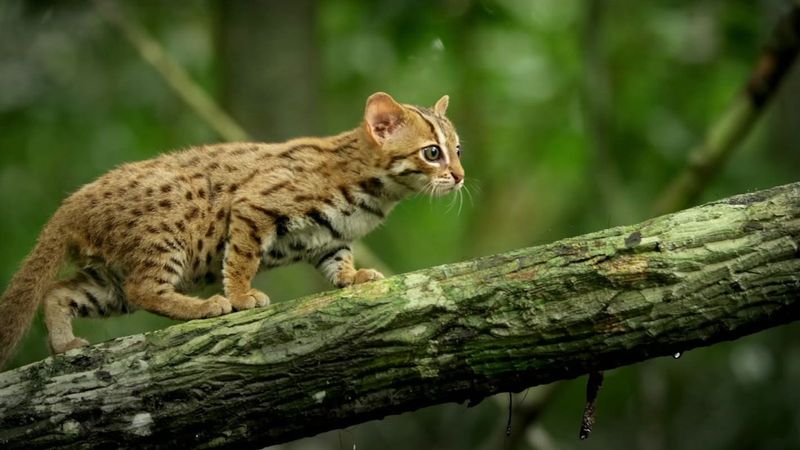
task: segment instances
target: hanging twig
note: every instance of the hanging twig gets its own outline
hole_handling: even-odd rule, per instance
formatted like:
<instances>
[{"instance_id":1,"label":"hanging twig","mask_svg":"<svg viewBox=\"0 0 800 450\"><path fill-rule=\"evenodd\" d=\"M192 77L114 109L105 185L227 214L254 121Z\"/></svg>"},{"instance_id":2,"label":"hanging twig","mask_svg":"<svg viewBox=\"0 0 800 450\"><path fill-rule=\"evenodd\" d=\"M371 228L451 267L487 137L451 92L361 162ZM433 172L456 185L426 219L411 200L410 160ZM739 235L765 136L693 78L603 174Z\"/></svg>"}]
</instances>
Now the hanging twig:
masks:
<instances>
[{"instance_id":1,"label":"hanging twig","mask_svg":"<svg viewBox=\"0 0 800 450\"><path fill-rule=\"evenodd\" d=\"M579 438L583 440L587 439L591 433L596 420L596 402L598 393L603 381L603 371L598 371L596 372L591 372L588 377L586 392L586 404L584 410L579 434Z\"/></svg>"},{"instance_id":2,"label":"hanging twig","mask_svg":"<svg viewBox=\"0 0 800 450\"><path fill-rule=\"evenodd\" d=\"M565 384L559 381L549 384L530 388L514 406L513 409L509 408L511 420L506 422L506 434L502 435L502 439L492 440L486 443L482 448L495 450L516 449L525 439L529 429L537 425L541 428L541 425L538 419L555 397L555 393ZM526 401L529 391L532 391L531 398Z\"/></svg>"},{"instance_id":3,"label":"hanging twig","mask_svg":"<svg viewBox=\"0 0 800 450\"><path fill-rule=\"evenodd\" d=\"M782 80L788 72L800 51L800 5L796 2L787 14L782 17L774 28L771 38L762 52L750 77L744 88L731 105L711 127L703 143L690 151L686 166L661 193L653 208L654 215L665 214L685 207L696 201L705 188L720 170L735 148L741 143L778 89Z\"/></svg>"}]
</instances>

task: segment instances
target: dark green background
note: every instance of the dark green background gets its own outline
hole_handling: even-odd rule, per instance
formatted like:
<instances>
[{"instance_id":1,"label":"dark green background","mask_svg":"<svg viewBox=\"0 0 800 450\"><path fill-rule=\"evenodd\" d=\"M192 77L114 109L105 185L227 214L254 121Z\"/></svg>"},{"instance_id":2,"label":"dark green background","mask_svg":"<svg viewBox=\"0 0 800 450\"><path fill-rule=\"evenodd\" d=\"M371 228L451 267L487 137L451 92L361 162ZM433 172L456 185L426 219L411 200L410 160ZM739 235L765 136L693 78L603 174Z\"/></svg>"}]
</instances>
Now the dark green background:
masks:
<instances>
[{"instance_id":1,"label":"dark green background","mask_svg":"<svg viewBox=\"0 0 800 450\"><path fill-rule=\"evenodd\" d=\"M790 1L507 0L260 2L256 1L125 2L126 17L144 26L208 93L256 138L274 141L294 136L331 134L358 125L366 96L383 89L403 102L431 105L444 93L451 95L449 115L460 131L471 200L449 208L450 199L414 198L400 205L385 225L365 239L367 244L398 273L535 244L647 218L655 198L685 163L686 155L741 89L770 30ZM98 15L90 2L1 0L0 15L0 286L4 286L33 244L38 231L68 193L120 163L148 158L167 150L221 140L206 123L188 108L117 31ZM609 372L600 395L597 430L586 443L576 440L585 387L582 379L562 383L527 430L517 449L761 449L800 448L800 334L795 324L711 348L689 351L679 360L663 358ZM498 396L469 409L462 405L444 405L284 445L288 449L437 449L505 449L506 396ZM705 200L796 181L800 161L800 71L795 67L767 112L702 195ZM277 302L330 287L308 267L294 267L259 276L258 284ZM142 312L118 319L77 321L76 332L94 342L163 327L170 321ZM38 318L12 365L37 361L47 355L43 326ZM541 393L533 388L523 402L530 405Z\"/></svg>"}]
</instances>

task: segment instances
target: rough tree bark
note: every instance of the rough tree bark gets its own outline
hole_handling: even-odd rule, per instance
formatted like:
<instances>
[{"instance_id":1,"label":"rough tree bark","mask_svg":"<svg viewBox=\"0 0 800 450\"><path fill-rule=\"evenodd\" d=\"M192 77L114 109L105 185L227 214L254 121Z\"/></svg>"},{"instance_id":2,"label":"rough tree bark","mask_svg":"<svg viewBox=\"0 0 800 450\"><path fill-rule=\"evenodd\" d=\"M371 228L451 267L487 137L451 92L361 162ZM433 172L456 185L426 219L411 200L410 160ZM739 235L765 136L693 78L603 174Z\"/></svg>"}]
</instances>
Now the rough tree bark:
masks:
<instances>
[{"instance_id":1,"label":"rough tree bark","mask_svg":"<svg viewBox=\"0 0 800 450\"><path fill-rule=\"evenodd\" d=\"M0 374L0 444L4 448L64 446L98 447L179 446L217 447L264 446L443 402L477 401L497 392L512 391L731 339L798 319L800 286L800 182L724 200L630 226L614 228L545 245L414 272L371 283L210 320L192 321L155 332L113 340Z\"/></svg>"}]
</instances>

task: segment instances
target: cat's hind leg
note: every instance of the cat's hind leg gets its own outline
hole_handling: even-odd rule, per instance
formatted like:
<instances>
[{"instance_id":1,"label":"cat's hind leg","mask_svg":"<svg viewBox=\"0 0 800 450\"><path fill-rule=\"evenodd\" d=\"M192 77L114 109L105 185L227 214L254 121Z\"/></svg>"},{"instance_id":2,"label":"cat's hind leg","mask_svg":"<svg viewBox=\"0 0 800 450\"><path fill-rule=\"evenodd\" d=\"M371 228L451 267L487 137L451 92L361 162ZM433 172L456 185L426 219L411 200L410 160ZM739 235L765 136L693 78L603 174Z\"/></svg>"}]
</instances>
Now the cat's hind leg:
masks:
<instances>
[{"instance_id":1,"label":"cat's hind leg","mask_svg":"<svg viewBox=\"0 0 800 450\"><path fill-rule=\"evenodd\" d=\"M95 269L87 268L80 272L72 279L60 282L53 287L44 299L44 318L48 333L50 346L53 353L57 354L76 348L88 345L88 341L79 337L75 337L73 333L72 320L78 317L106 317L117 314L129 312L128 305L120 289L106 277L101 275Z\"/></svg>"}]
</instances>

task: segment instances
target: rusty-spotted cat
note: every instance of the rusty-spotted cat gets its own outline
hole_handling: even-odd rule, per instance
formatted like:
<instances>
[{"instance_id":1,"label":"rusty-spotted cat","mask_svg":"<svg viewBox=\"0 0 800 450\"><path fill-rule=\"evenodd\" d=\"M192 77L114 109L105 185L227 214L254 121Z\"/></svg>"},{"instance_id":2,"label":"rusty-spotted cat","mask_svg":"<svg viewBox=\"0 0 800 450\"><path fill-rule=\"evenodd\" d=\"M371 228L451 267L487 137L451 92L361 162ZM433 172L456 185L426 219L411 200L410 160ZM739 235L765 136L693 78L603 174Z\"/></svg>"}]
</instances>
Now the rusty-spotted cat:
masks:
<instances>
[{"instance_id":1,"label":"rusty-spotted cat","mask_svg":"<svg viewBox=\"0 0 800 450\"><path fill-rule=\"evenodd\" d=\"M443 96L432 109L397 103L388 93L375 93L367 99L363 123L355 129L327 138L301 138L278 144L237 143L202 146L163 155L150 160L122 165L70 195L46 225L35 247L10 282L0 304L0 367L4 364L29 325L39 304L43 302L50 347L56 354L89 344L72 333L73 317L100 317L142 309L176 319L205 318L269 304L268 296L250 286L257 270L303 261L313 264L335 285L341 287L384 278L377 270L355 268L350 244L381 224L397 202L414 193L446 194L464 186L459 137L445 114L449 97ZM197 286L221 276L225 293L204 300L185 295ZM67 260L79 268L74 277L56 282L58 271Z\"/></svg>"}]
</instances>

